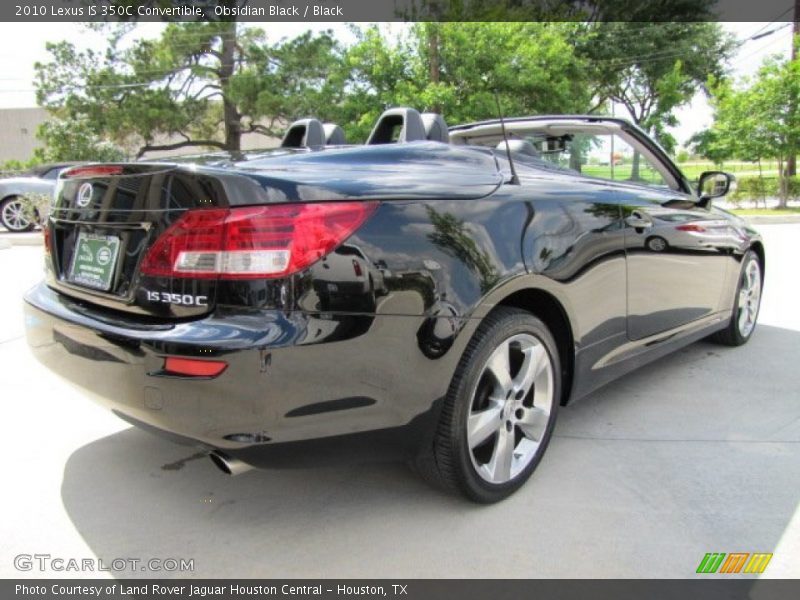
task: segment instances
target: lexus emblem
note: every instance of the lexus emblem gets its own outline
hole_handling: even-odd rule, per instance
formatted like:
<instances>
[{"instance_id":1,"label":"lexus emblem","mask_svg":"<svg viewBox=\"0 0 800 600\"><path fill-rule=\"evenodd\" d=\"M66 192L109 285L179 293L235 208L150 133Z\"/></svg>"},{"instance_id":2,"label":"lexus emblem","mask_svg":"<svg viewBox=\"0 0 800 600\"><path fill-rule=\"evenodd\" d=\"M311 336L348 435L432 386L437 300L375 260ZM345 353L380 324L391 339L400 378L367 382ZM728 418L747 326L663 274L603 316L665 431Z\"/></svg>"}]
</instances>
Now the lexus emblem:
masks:
<instances>
[{"instance_id":1,"label":"lexus emblem","mask_svg":"<svg viewBox=\"0 0 800 600\"><path fill-rule=\"evenodd\" d=\"M78 207L83 208L89 205L92 199L93 193L93 188L92 184L87 182L82 184L78 189L77 198L76 202Z\"/></svg>"}]
</instances>

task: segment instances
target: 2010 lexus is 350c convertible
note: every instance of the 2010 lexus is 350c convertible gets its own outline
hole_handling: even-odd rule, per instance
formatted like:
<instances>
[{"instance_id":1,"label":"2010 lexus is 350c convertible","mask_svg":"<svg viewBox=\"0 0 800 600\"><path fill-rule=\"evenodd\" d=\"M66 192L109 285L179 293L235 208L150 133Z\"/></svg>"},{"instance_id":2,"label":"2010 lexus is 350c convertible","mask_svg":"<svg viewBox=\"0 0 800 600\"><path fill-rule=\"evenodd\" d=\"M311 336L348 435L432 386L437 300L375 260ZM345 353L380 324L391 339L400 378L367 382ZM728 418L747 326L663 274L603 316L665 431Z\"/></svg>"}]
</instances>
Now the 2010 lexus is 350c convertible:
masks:
<instances>
[{"instance_id":1,"label":"2010 lexus is 350c convertible","mask_svg":"<svg viewBox=\"0 0 800 600\"><path fill-rule=\"evenodd\" d=\"M45 234L46 278L25 295L27 338L36 358L122 418L152 431L204 448L221 469L234 474L252 465L315 465L339 459L405 458L428 478L479 502L496 502L518 489L538 465L552 434L558 407L648 362L704 337L739 346L754 333L766 262L761 237L742 220L712 204L731 187L732 177L722 172L703 173L695 189L658 145L626 121L605 117L569 116L514 118L448 127L440 116L393 108L382 115L365 145L346 145L341 128L309 118L291 125L279 149L236 155L221 153L165 162L83 165L61 173Z\"/></svg>"}]
</instances>

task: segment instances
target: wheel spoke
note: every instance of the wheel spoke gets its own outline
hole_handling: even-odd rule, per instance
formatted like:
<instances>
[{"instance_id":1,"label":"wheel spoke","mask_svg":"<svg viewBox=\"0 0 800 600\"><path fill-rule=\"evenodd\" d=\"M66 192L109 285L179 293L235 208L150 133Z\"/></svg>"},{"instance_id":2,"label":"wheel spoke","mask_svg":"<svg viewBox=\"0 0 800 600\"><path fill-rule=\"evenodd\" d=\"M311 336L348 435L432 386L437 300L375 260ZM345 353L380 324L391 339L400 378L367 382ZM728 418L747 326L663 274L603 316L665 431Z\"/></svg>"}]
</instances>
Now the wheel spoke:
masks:
<instances>
[{"instance_id":1,"label":"wheel spoke","mask_svg":"<svg viewBox=\"0 0 800 600\"><path fill-rule=\"evenodd\" d=\"M537 376L546 368L547 364L546 352L542 345L537 344L531 346L524 351L524 359L519 372L513 381L514 388L517 392L522 391L521 397L524 398L528 393Z\"/></svg>"},{"instance_id":2,"label":"wheel spoke","mask_svg":"<svg viewBox=\"0 0 800 600\"><path fill-rule=\"evenodd\" d=\"M510 373L509 354L509 343L506 341L497 348L490 357L486 367L489 372L493 375L504 396L512 388L512 382Z\"/></svg>"},{"instance_id":3,"label":"wheel spoke","mask_svg":"<svg viewBox=\"0 0 800 600\"><path fill-rule=\"evenodd\" d=\"M747 306L746 305L749 297L748 292L748 290L744 288L743 287L740 291L739 296L739 300L738 305L741 307Z\"/></svg>"},{"instance_id":4,"label":"wheel spoke","mask_svg":"<svg viewBox=\"0 0 800 600\"><path fill-rule=\"evenodd\" d=\"M761 285L760 272L754 269L753 280L753 285L750 291L751 297L756 300L760 295L761 289Z\"/></svg>"},{"instance_id":5,"label":"wheel spoke","mask_svg":"<svg viewBox=\"0 0 800 600\"><path fill-rule=\"evenodd\" d=\"M534 407L526 409L523 418L519 420L517 424L524 435L528 438L536 442L541 440L547 425L549 415L549 411L542 409L544 408Z\"/></svg>"},{"instance_id":6,"label":"wheel spoke","mask_svg":"<svg viewBox=\"0 0 800 600\"><path fill-rule=\"evenodd\" d=\"M490 461L485 465L493 481L500 482L507 481L511 476L511 470L514 452L514 430L509 432L505 427L501 427L498 431L497 439L495 445Z\"/></svg>"},{"instance_id":7,"label":"wheel spoke","mask_svg":"<svg viewBox=\"0 0 800 600\"><path fill-rule=\"evenodd\" d=\"M503 406L501 402L494 400L490 400L490 406L483 410L470 414L468 422L468 441L469 447L473 449L485 441L499 429L502 424L501 417Z\"/></svg>"},{"instance_id":8,"label":"wheel spoke","mask_svg":"<svg viewBox=\"0 0 800 600\"><path fill-rule=\"evenodd\" d=\"M750 263L750 265L747 269L747 291L752 292L756 285L756 268L755 263Z\"/></svg>"}]
</instances>

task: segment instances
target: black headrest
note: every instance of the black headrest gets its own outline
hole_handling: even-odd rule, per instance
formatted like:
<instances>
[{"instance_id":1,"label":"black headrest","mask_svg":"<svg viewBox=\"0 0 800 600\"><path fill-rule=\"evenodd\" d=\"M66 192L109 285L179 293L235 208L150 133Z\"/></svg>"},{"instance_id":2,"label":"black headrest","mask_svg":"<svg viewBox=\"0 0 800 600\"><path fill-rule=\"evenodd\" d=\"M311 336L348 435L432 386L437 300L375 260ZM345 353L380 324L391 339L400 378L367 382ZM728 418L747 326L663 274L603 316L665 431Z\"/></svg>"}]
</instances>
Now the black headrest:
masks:
<instances>
[{"instance_id":1,"label":"black headrest","mask_svg":"<svg viewBox=\"0 0 800 600\"><path fill-rule=\"evenodd\" d=\"M442 116L436 113L424 113L421 115L427 140L433 141L437 141L445 143L449 143L449 133L448 128Z\"/></svg>"},{"instance_id":2,"label":"black headrest","mask_svg":"<svg viewBox=\"0 0 800 600\"><path fill-rule=\"evenodd\" d=\"M381 115L367 140L367 144L375 144L400 143L427 140L426 133L422 118L419 112L411 108L393 108L387 110Z\"/></svg>"},{"instance_id":3,"label":"black headrest","mask_svg":"<svg viewBox=\"0 0 800 600\"><path fill-rule=\"evenodd\" d=\"M309 118L296 121L292 123L286 132L281 143L281 147L295 148L306 147L316 147L325 145L326 136L323 126L317 119Z\"/></svg>"},{"instance_id":4,"label":"black headrest","mask_svg":"<svg viewBox=\"0 0 800 600\"><path fill-rule=\"evenodd\" d=\"M533 145L528 140L512 139L508 139L508 148L510 152L539 157L540 155ZM496 151L506 152L506 141L501 141L496 147Z\"/></svg>"},{"instance_id":5,"label":"black headrest","mask_svg":"<svg viewBox=\"0 0 800 600\"><path fill-rule=\"evenodd\" d=\"M325 123L323 126L325 137L325 145L342 145L346 144L346 138L343 129L335 123Z\"/></svg>"}]
</instances>

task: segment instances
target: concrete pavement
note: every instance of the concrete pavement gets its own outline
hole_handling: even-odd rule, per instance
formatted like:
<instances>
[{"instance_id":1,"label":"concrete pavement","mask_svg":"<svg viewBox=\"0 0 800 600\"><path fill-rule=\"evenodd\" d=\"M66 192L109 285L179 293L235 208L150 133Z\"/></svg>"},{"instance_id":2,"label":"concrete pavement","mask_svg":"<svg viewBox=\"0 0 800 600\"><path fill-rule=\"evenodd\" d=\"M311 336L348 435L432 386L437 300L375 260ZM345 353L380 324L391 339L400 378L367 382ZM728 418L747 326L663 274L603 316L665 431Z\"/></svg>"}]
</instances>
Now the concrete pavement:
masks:
<instances>
[{"instance_id":1,"label":"concrete pavement","mask_svg":"<svg viewBox=\"0 0 800 600\"><path fill-rule=\"evenodd\" d=\"M796 266L800 252L800 225L771 225L761 227L767 246L767 275L761 322L750 344L736 350L700 342L610 385L561 412L551 447L531 481L517 494L496 506L478 507L431 489L400 465L365 465L292 471L253 471L233 479L220 474L206 459L126 425L38 366L24 344L19 295L40 277L41 247L16 247L0 251L0 381L4 412L0 429L4 457L0 577L82 576L78 573L18 572L12 563L16 554L48 553L57 558L194 558L194 577L692 577L705 552L774 552L765 576L800 577L800 313L797 309L800 287ZM171 575L124 571L117 576Z\"/></svg>"},{"instance_id":2,"label":"concrete pavement","mask_svg":"<svg viewBox=\"0 0 800 600\"><path fill-rule=\"evenodd\" d=\"M13 246L41 246L43 243L43 233L39 228L29 232L17 233L12 233L0 226L0 249L4 249Z\"/></svg>"}]
</instances>

